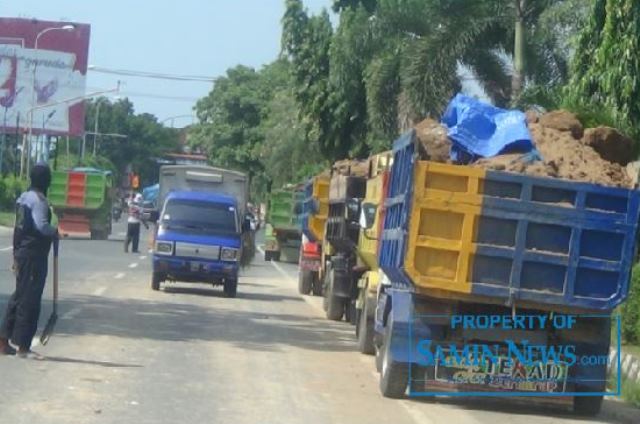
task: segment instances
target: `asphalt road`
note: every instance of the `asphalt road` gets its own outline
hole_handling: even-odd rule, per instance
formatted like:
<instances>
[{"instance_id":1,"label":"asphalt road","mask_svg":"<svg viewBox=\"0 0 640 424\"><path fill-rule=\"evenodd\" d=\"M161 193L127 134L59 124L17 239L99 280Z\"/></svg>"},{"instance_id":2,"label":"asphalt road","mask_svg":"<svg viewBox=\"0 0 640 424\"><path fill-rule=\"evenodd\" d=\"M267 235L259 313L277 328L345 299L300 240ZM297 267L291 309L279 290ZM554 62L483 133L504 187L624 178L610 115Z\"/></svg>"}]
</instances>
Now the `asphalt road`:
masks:
<instances>
[{"instance_id":1,"label":"asphalt road","mask_svg":"<svg viewBox=\"0 0 640 424\"><path fill-rule=\"evenodd\" d=\"M439 400L387 400L379 394L373 358L356 353L351 325L330 322L323 318L320 298L298 296L296 288L296 269L294 265L266 263L259 258L241 276L238 299L225 299L221 289L202 285L174 284L158 292L151 291L149 254L125 254L121 245L124 227L118 224L112 241L64 240L61 246L61 316L55 335L46 347L36 345L33 349L43 355L41 360L26 360L13 357L0 358L0 422L16 424L143 423L374 423L414 424L445 423L520 424L565 423L618 423L606 411L617 408L614 401L606 401L605 412L595 420L580 420L560 410L510 404L500 401ZM14 284L10 268L10 233L0 231L0 304L3 310ZM48 284L41 321L43 326L50 312L50 288Z\"/></svg>"}]
</instances>

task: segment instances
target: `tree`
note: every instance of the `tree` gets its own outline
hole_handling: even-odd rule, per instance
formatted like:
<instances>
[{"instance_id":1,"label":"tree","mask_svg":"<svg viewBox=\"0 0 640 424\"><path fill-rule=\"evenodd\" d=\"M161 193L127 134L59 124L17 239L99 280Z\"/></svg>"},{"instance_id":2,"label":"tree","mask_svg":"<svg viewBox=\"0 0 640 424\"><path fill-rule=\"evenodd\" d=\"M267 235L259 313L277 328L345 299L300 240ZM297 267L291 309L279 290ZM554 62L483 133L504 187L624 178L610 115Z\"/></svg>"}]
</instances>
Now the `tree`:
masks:
<instances>
[{"instance_id":1,"label":"tree","mask_svg":"<svg viewBox=\"0 0 640 424\"><path fill-rule=\"evenodd\" d=\"M637 77L640 73L640 59L637 55L640 37L640 4L632 0L596 0L587 26L580 37L573 67L574 72L567 93L578 101L600 105L611 112L618 126L636 135L640 135L640 82Z\"/></svg>"},{"instance_id":2,"label":"tree","mask_svg":"<svg viewBox=\"0 0 640 424\"><path fill-rule=\"evenodd\" d=\"M265 137L261 153L267 179L275 189L287 184L301 181L322 170L325 165L317 144L308 145L305 140L304 127L296 115L297 107L291 88L287 87L276 92L268 105L269 114L263 122L261 127Z\"/></svg>"},{"instance_id":3,"label":"tree","mask_svg":"<svg viewBox=\"0 0 640 424\"><path fill-rule=\"evenodd\" d=\"M324 9L320 15L309 17L304 8L301 0L287 0L285 12L282 23L283 27L282 44L283 55L290 61L295 90L295 96L300 108L300 118L305 126L305 138L308 143L317 143L324 156L328 158L344 157L350 149L349 141L342 139L335 133L336 128L332 111L334 106L329 84L330 56L330 51L333 32L328 13Z\"/></svg>"},{"instance_id":4,"label":"tree","mask_svg":"<svg viewBox=\"0 0 640 424\"><path fill-rule=\"evenodd\" d=\"M142 185L148 185L157 182L159 169L157 162L164 154L179 151L178 134L174 129L167 128L158 122L155 116L148 114L135 114L133 104L129 99L123 99L113 102L106 98L100 98L86 102L86 128L93 128L98 104L100 102L99 117L99 132L103 134L120 134L127 138L113 137L102 135L97 136L93 135L87 135L87 151L83 165L89 166L108 167L111 163L117 174L122 174L129 165L140 175ZM97 142L97 159L92 156L92 143ZM60 148L58 155L63 156ZM77 146L74 153L79 153Z\"/></svg>"},{"instance_id":5,"label":"tree","mask_svg":"<svg viewBox=\"0 0 640 424\"><path fill-rule=\"evenodd\" d=\"M258 72L251 68L243 66L238 66L227 71L226 75L217 79L211 92L197 103L196 110L200 123L193 130L195 142L204 145L212 162L216 165L246 172L251 179L263 170L263 166L255 154L255 149L262 143L263 138L259 130L263 109L268 97L263 89L261 78Z\"/></svg>"}]
</instances>

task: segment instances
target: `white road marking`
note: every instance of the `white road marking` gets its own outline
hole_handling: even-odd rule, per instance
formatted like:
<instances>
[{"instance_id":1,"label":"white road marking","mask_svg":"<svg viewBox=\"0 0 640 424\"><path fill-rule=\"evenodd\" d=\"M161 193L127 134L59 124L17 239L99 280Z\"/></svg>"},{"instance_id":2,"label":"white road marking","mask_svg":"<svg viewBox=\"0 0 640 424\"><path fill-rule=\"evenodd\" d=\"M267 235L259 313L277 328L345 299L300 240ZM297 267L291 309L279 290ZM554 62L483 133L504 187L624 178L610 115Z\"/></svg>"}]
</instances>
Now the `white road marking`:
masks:
<instances>
[{"instance_id":1,"label":"white road marking","mask_svg":"<svg viewBox=\"0 0 640 424\"><path fill-rule=\"evenodd\" d=\"M76 307L67 312L60 317L63 319L71 319L78 315L81 311L81 309L80 307Z\"/></svg>"},{"instance_id":2,"label":"white road marking","mask_svg":"<svg viewBox=\"0 0 640 424\"><path fill-rule=\"evenodd\" d=\"M93 295L96 296L100 296L104 294L106 292L107 288L108 287L100 287L94 291Z\"/></svg>"},{"instance_id":3,"label":"white road marking","mask_svg":"<svg viewBox=\"0 0 640 424\"><path fill-rule=\"evenodd\" d=\"M12 246L8 246L10 247L0 248L0 252L4 252L11 251L13 247Z\"/></svg>"},{"instance_id":4,"label":"white road marking","mask_svg":"<svg viewBox=\"0 0 640 424\"><path fill-rule=\"evenodd\" d=\"M129 264L129 266L128 267L132 269L137 267L138 265L138 263L134 263L136 262Z\"/></svg>"},{"instance_id":5,"label":"white road marking","mask_svg":"<svg viewBox=\"0 0 640 424\"><path fill-rule=\"evenodd\" d=\"M119 273L117 274L116 274L114 278L117 279L121 279L125 277L125 273Z\"/></svg>"},{"instance_id":6,"label":"white road marking","mask_svg":"<svg viewBox=\"0 0 640 424\"><path fill-rule=\"evenodd\" d=\"M270 261L271 265L289 282L294 285L297 285L297 281L289 276L289 274L276 262ZM305 302L324 315L324 311L321 304L319 304L310 296L301 296ZM256 248L264 255L264 250L259 246Z\"/></svg>"},{"instance_id":7,"label":"white road marking","mask_svg":"<svg viewBox=\"0 0 640 424\"><path fill-rule=\"evenodd\" d=\"M399 403L414 421L417 424L427 424L436 423L432 419L428 417L421 411L406 401L400 401ZM290 283L297 285L297 282L276 262L270 261L271 265ZM308 296L302 296L305 302L322 313L324 313L321 304L314 302L312 297ZM371 376L375 379L376 383L379 379L379 373L372 371ZM257 249L264 255L264 251L261 246L257 246ZM362 358L367 362L369 362L369 358Z\"/></svg>"},{"instance_id":8,"label":"white road marking","mask_svg":"<svg viewBox=\"0 0 640 424\"><path fill-rule=\"evenodd\" d=\"M144 260L148 257L145 255L141 255L143 256L139 256L140 261L141 260Z\"/></svg>"}]
</instances>

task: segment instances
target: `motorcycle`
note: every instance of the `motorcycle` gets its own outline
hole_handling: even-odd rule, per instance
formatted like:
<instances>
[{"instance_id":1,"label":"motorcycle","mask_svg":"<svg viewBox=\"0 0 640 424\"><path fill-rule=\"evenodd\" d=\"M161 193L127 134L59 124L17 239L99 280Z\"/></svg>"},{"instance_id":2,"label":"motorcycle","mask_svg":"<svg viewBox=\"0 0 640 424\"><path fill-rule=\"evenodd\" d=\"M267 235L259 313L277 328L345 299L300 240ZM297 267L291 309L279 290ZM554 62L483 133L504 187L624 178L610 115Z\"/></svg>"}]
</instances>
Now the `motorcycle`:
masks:
<instances>
[{"instance_id":1,"label":"motorcycle","mask_svg":"<svg viewBox=\"0 0 640 424\"><path fill-rule=\"evenodd\" d=\"M121 207L119 205L115 205L112 209L112 216L114 221L117 222L120 220L122 213L123 212Z\"/></svg>"}]
</instances>

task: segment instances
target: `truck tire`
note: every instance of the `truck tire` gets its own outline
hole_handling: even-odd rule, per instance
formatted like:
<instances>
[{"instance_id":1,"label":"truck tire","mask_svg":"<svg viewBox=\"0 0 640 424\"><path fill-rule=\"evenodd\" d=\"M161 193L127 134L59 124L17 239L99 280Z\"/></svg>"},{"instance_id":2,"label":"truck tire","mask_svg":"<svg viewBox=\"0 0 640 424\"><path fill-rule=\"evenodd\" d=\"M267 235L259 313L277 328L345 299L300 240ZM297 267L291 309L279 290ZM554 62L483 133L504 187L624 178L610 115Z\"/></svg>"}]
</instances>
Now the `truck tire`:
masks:
<instances>
[{"instance_id":1,"label":"truck tire","mask_svg":"<svg viewBox=\"0 0 640 424\"><path fill-rule=\"evenodd\" d=\"M280 260L281 252L279 251L273 251L272 254L271 259L276 262L279 262Z\"/></svg>"},{"instance_id":2,"label":"truck tire","mask_svg":"<svg viewBox=\"0 0 640 424\"><path fill-rule=\"evenodd\" d=\"M224 294L229 298L235 298L237 294L237 287L238 283L237 279L235 280L225 280L224 285Z\"/></svg>"},{"instance_id":3,"label":"truck tire","mask_svg":"<svg viewBox=\"0 0 640 424\"><path fill-rule=\"evenodd\" d=\"M300 270L298 274L298 289L299 293L303 295L307 295L311 292L313 284L313 272L308 270Z\"/></svg>"},{"instance_id":4,"label":"truck tire","mask_svg":"<svg viewBox=\"0 0 640 424\"><path fill-rule=\"evenodd\" d=\"M371 302L368 298L370 297L365 294L363 307L357 315L358 320L357 325L357 343L359 352L364 354L371 355L375 353L374 340L373 342L374 330L374 321L371 317Z\"/></svg>"},{"instance_id":5,"label":"truck tire","mask_svg":"<svg viewBox=\"0 0 640 424\"><path fill-rule=\"evenodd\" d=\"M321 280L320 282L319 273L316 271L312 271L313 282L312 283L312 294L315 296L322 296L323 290L323 286Z\"/></svg>"},{"instance_id":6,"label":"truck tire","mask_svg":"<svg viewBox=\"0 0 640 424\"><path fill-rule=\"evenodd\" d=\"M333 295L333 284L335 276L335 272L332 268L329 275L329 283L325 294L326 306L326 313L327 319L335 321L340 321L345 313L345 303L346 299Z\"/></svg>"},{"instance_id":7,"label":"truck tire","mask_svg":"<svg viewBox=\"0 0 640 424\"><path fill-rule=\"evenodd\" d=\"M160 289L160 285L163 280L163 276L159 273L157 272L153 272L152 277L152 282L151 286L152 290L157 291Z\"/></svg>"},{"instance_id":8,"label":"truck tire","mask_svg":"<svg viewBox=\"0 0 640 424\"><path fill-rule=\"evenodd\" d=\"M573 409L575 414L581 416L588 417L592 417L597 415L600 411L602 406L603 400L603 396L575 396L573 402Z\"/></svg>"},{"instance_id":9,"label":"truck tire","mask_svg":"<svg viewBox=\"0 0 640 424\"><path fill-rule=\"evenodd\" d=\"M269 261L271 261L272 252L270 251L265 251L264 254L264 260L268 262Z\"/></svg>"},{"instance_id":10,"label":"truck tire","mask_svg":"<svg viewBox=\"0 0 640 424\"><path fill-rule=\"evenodd\" d=\"M409 364L393 361L390 352L391 336L393 329L393 318L390 314L384 333L382 349L383 350L379 385L382 395L387 398L400 399L404 398L409 381Z\"/></svg>"}]
</instances>

